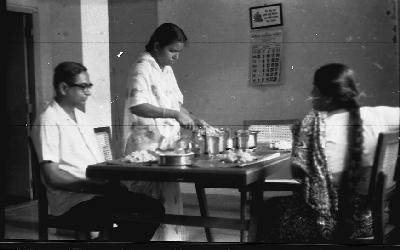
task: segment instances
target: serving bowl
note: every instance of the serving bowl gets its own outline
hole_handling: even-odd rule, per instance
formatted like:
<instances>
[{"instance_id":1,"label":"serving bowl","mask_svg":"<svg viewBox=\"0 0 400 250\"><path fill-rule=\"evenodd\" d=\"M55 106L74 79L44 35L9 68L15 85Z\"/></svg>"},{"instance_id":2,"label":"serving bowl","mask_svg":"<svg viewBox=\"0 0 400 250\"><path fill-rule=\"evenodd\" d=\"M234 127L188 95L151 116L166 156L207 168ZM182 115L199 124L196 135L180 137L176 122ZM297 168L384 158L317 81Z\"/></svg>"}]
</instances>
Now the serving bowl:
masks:
<instances>
[{"instance_id":1,"label":"serving bowl","mask_svg":"<svg viewBox=\"0 0 400 250\"><path fill-rule=\"evenodd\" d=\"M193 161L194 156L194 152L179 154L172 152L168 152L170 153L159 153L159 157L158 164L162 166L178 166L191 165Z\"/></svg>"}]
</instances>

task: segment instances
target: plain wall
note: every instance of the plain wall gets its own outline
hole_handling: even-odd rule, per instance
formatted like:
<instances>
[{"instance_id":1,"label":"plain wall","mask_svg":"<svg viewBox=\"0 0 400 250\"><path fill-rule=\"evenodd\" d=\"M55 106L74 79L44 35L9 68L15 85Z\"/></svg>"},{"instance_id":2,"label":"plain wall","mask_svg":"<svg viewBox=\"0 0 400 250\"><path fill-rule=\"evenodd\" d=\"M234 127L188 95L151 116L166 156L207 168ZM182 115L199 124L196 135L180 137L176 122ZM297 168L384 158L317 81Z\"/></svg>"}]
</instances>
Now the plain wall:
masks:
<instances>
[{"instance_id":1,"label":"plain wall","mask_svg":"<svg viewBox=\"0 0 400 250\"><path fill-rule=\"evenodd\" d=\"M63 61L75 61L82 62L82 50L81 17L81 10L80 1L68 0L59 0L55 1L51 1L50 17L52 28L52 53L54 66Z\"/></svg>"},{"instance_id":2,"label":"plain wall","mask_svg":"<svg viewBox=\"0 0 400 250\"><path fill-rule=\"evenodd\" d=\"M82 40L81 44L82 52L82 62L88 69L90 79L94 84L91 95L86 105L86 112L93 123L95 127L111 126L112 122L111 99L110 77L109 36L109 19L104 17L108 17L108 0L85 0L81 2L81 28Z\"/></svg>"},{"instance_id":3,"label":"plain wall","mask_svg":"<svg viewBox=\"0 0 400 250\"><path fill-rule=\"evenodd\" d=\"M281 29L283 33L283 43L280 85L274 86L250 86L248 82L250 37L249 7L264 5L266 1L252 0L247 1L209 0L164 0L158 2L158 10L159 22L174 22L184 29L190 40L190 46L182 53L180 62L174 65L174 71L185 97L185 106L199 116L216 125L241 125L244 119L279 119L300 118L311 106L305 100L309 94L314 71L325 63L334 62L344 63L354 68L358 75L361 88L365 95L361 100L364 105L398 105L398 86L397 45L393 40L396 35L395 2L391 0L287 0L281 1L283 14L283 26L268 29ZM269 0L268 4L280 3Z\"/></svg>"},{"instance_id":4,"label":"plain wall","mask_svg":"<svg viewBox=\"0 0 400 250\"><path fill-rule=\"evenodd\" d=\"M361 101L365 105L390 105L398 106L398 68L396 34L396 12L394 0L314 0L282 1L283 25L272 29L281 29L283 33L281 76L280 84L272 86L251 86L248 82L250 43L249 7L264 5L266 1L254 0L245 1L233 0L157 0L125 1L110 1L110 50L112 79L113 123L120 125L123 120L123 106L126 76L130 66L136 58L156 26L164 22L174 22L183 28L189 38L189 45L181 54L180 61L173 66L176 77L184 96L184 106L213 125L241 126L245 119L280 119L301 118L310 108L310 103L306 99L309 95L313 74L316 69L326 63L339 62L347 64L356 70L363 93ZM119 57L115 56L120 52L125 52ZM115 135L119 138L120 130ZM268 4L278 3L272 1Z\"/></svg>"},{"instance_id":5,"label":"plain wall","mask_svg":"<svg viewBox=\"0 0 400 250\"><path fill-rule=\"evenodd\" d=\"M364 95L361 100L365 105L399 105L399 76L398 31L396 37L396 0L282 0L284 26L269 29L281 29L283 33L283 48L281 70L281 84L274 86L249 86L248 81L250 37L249 7L278 3L278 1L244 0L109 0L109 46L111 100L107 98L95 105L112 105L112 122L114 126L113 136L118 149L123 123L122 111L125 97L125 81L130 66L142 50L153 30L162 22L174 22L183 28L189 37L190 44L181 55L181 60L173 67L185 99L185 107L214 125L226 125L241 126L243 119L281 119L301 117L311 106L305 100L309 94L313 71L324 63L335 61L346 63L357 71ZM7 0L7 9L25 11L34 15L35 65L37 97L36 110L40 111L53 96L53 91L51 83L53 67L62 60L83 60L82 41L81 0ZM96 75L101 68L89 67L90 75ZM107 80L103 80L102 88L95 91L107 90ZM106 112L98 112L101 117Z\"/></svg>"},{"instance_id":6,"label":"plain wall","mask_svg":"<svg viewBox=\"0 0 400 250\"><path fill-rule=\"evenodd\" d=\"M276 119L299 118L311 107L305 100L310 91L312 75L316 68L327 62L338 61L352 66L358 74L361 88L365 94L361 101L367 105L398 105L398 78L399 65L396 38L395 0L285 0L281 2L283 7L283 26L269 29L283 29L283 46L281 72L281 84L274 86L250 86L248 82L250 37L249 7L264 5L266 1L254 0L243 1L237 0L139 0L135 1L123 0L109 1L109 43L111 100L104 100L104 105L112 103L112 123L117 127L122 126L123 104L125 97L125 81L130 66L139 54L144 50L144 46L156 26L164 22L175 22L184 29L190 39L190 44L181 55L181 60L173 67L185 99L185 107L214 125L241 125L244 119ZM35 44L35 63L37 86L37 106L39 111L53 96L51 81L53 67L61 61L68 60L82 61L82 37L80 0L60 0L56 1L44 0L7 0L7 7L14 6L34 12ZM121 129L116 129L113 134L118 141ZM96 75L100 69L89 68L91 75ZM278 2L272 1L267 4L273 4Z\"/></svg>"},{"instance_id":7,"label":"plain wall","mask_svg":"<svg viewBox=\"0 0 400 250\"><path fill-rule=\"evenodd\" d=\"M136 59L145 49L144 47L152 33L158 25L157 8L157 0L138 0L134 1L126 0L114 0L109 2L109 8L110 56L111 101L112 107L113 135L113 145L115 158L122 156L121 150L123 147L122 133L124 125L129 126L123 123L123 112L126 93L126 81L130 67Z\"/></svg>"},{"instance_id":8,"label":"plain wall","mask_svg":"<svg viewBox=\"0 0 400 250\"><path fill-rule=\"evenodd\" d=\"M283 26L267 29L271 30L280 29L283 33L280 85L251 86L248 81L250 52L250 32L249 7L265 5L266 1L256 0L241 1L237 0L157 0L134 2L118 1L115 9L115 2L110 2L110 6L114 6L110 19L113 23L110 29L110 39L117 40L122 38L122 44L111 44L112 92L114 96L113 117L114 124L122 124L123 96L127 71L151 33L157 25L166 22L173 22L183 28L189 39L189 46L181 53L180 60L173 68L184 97L184 106L213 125L239 127L246 119L285 119L300 118L312 107L306 99L309 95L313 74L316 69L326 63L339 62L347 64L357 72L362 92L361 103L365 105L399 105L398 56L396 38L396 12L394 0L299 0L268 1L268 4L282 3ZM284 177L289 175L288 170L283 170L276 177ZM114 54L124 50L124 55L117 59ZM190 189L188 185L183 185L186 192ZM135 41L133 45L125 46L130 41Z\"/></svg>"},{"instance_id":9,"label":"plain wall","mask_svg":"<svg viewBox=\"0 0 400 250\"><path fill-rule=\"evenodd\" d=\"M92 97L88 99L86 110L88 114L97 126L111 126L110 80L109 63L108 0L87 0L83 1L77 0L7 0L7 9L11 11L33 13L34 60L35 66L36 112L38 115L54 97L54 91L52 83L54 66L63 61L74 61L83 63L87 67L91 79L95 85L92 92Z\"/></svg>"}]
</instances>

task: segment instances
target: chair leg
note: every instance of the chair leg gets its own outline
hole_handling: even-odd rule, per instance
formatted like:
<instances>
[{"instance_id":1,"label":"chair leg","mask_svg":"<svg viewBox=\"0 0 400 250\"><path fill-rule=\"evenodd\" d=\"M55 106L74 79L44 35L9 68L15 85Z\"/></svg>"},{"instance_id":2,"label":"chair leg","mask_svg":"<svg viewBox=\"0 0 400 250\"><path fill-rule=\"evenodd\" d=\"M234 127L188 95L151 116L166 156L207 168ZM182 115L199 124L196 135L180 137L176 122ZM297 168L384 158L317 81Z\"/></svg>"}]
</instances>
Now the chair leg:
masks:
<instances>
[{"instance_id":1,"label":"chair leg","mask_svg":"<svg viewBox=\"0 0 400 250\"><path fill-rule=\"evenodd\" d=\"M242 225L245 224L246 220L246 216L247 198L247 192L244 190L240 190L240 218ZM246 230L242 229L240 231L240 242L244 242L245 240L245 231Z\"/></svg>"},{"instance_id":2,"label":"chair leg","mask_svg":"<svg viewBox=\"0 0 400 250\"><path fill-rule=\"evenodd\" d=\"M112 225L108 227L101 231L100 230L99 239L104 240L111 240L112 231L113 223L110 224Z\"/></svg>"},{"instance_id":3,"label":"chair leg","mask_svg":"<svg viewBox=\"0 0 400 250\"><path fill-rule=\"evenodd\" d=\"M40 241L48 241L48 230L47 226L43 225L41 225L41 222L39 222L38 235Z\"/></svg>"},{"instance_id":4,"label":"chair leg","mask_svg":"<svg viewBox=\"0 0 400 250\"><path fill-rule=\"evenodd\" d=\"M208 209L206 197L204 188L199 186L196 184L195 183L195 187L199 205L200 209L200 213L202 217L207 217L208 215ZM207 227L204 227L205 232L206 236L208 242L213 242L213 238L211 233L211 229Z\"/></svg>"},{"instance_id":5,"label":"chair leg","mask_svg":"<svg viewBox=\"0 0 400 250\"><path fill-rule=\"evenodd\" d=\"M0 232L0 241L3 241L5 238L5 205L4 205L2 200L0 200ZM0 199L3 199L3 194L0 194Z\"/></svg>"},{"instance_id":6,"label":"chair leg","mask_svg":"<svg viewBox=\"0 0 400 250\"><path fill-rule=\"evenodd\" d=\"M262 188L259 186L262 184L256 184L252 189L250 195L251 195L250 218L247 240L249 242L255 242L259 241L257 232L260 221L260 210L262 202Z\"/></svg>"},{"instance_id":7,"label":"chair leg","mask_svg":"<svg viewBox=\"0 0 400 250\"><path fill-rule=\"evenodd\" d=\"M85 241L91 240L91 236L89 231L75 231L75 238L78 240L87 240Z\"/></svg>"}]
</instances>

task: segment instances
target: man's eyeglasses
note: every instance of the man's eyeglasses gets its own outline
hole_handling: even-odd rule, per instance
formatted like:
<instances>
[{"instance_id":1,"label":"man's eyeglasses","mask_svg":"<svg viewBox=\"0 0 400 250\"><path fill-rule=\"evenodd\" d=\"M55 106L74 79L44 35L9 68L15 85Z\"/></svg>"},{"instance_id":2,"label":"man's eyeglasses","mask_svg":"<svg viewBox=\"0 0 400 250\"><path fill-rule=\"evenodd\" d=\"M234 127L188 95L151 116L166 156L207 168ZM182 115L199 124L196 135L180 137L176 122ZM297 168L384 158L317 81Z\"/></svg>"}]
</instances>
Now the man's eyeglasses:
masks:
<instances>
[{"instance_id":1,"label":"man's eyeglasses","mask_svg":"<svg viewBox=\"0 0 400 250\"><path fill-rule=\"evenodd\" d=\"M75 84L77 83L64 82L67 83L69 86L74 87L78 87L82 89L83 91L87 91L91 89L93 86L93 84L91 83L85 83Z\"/></svg>"}]
</instances>

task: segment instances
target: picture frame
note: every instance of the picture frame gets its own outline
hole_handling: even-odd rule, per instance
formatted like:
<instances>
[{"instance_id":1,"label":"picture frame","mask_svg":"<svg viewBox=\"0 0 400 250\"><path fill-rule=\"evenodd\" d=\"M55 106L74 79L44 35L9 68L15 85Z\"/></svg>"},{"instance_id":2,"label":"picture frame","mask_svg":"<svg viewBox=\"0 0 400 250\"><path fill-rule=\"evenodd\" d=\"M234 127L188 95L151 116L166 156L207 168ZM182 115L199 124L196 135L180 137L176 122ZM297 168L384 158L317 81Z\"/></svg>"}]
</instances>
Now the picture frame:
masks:
<instances>
[{"instance_id":1,"label":"picture frame","mask_svg":"<svg viewBox=\"0 0 400 250\"><path fill-rule=\"evenodd\" d=\"M250 23L251 29L257 29L270 27L279 26L283 25L282 10L282 4L280 3L278 4L266 5L262 6L258 6L249 8L250 16Z\"/></svg>"}]
</instances>

